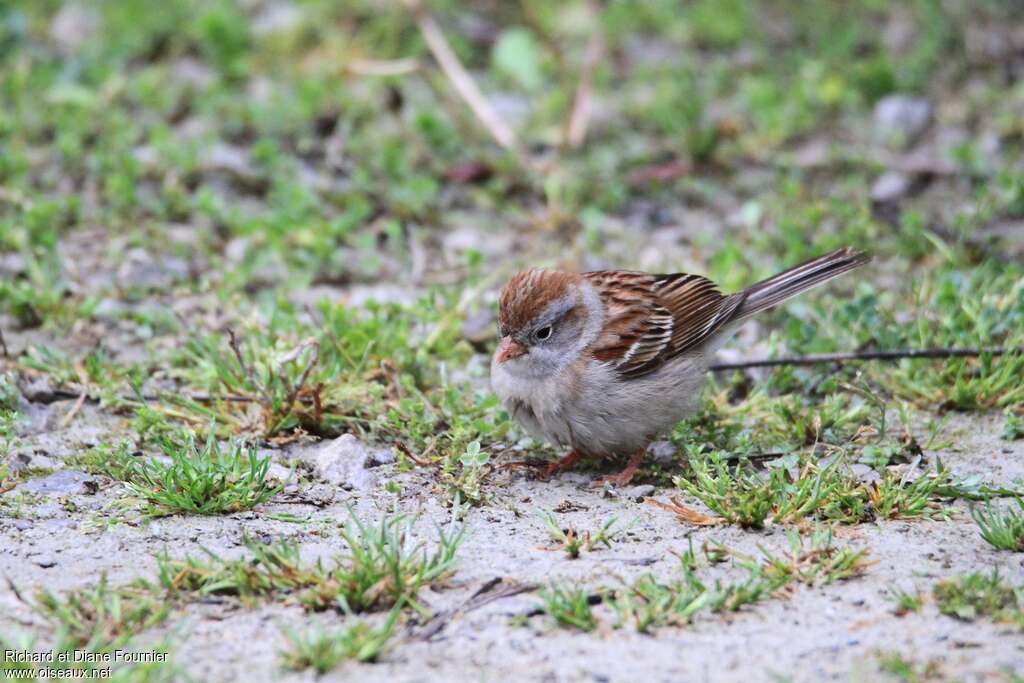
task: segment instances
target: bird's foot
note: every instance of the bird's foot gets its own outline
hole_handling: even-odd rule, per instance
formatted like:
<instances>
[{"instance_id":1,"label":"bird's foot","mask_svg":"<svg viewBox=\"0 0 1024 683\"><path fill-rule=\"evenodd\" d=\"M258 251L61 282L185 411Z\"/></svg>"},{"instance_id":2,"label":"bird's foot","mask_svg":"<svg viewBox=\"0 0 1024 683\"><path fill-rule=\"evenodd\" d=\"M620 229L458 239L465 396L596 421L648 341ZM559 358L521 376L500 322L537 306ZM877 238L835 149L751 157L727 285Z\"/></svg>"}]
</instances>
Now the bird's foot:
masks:
<instances>
[{"instance_id":1,"label":"bird's foot","mask_svg":"<svg viewBox=\"0 0 1024 683\"><path fill-rule=\"evenodd\" d=\"M583 458L583 454L575 449L571 449L567 454L557 461L549 464L542 472L542 477L546 479L551 477L557 474L572 468L577 462Z\"/></svg>"},{"instance_id":2,"label":"bird's foot","mask_svg":"<svg viewBox=\"0 0 1024 683\"><path fill-rule=\"evenodd\" d=\"M591 487L600 488L609 485L621 487L630 483L641 463L646 452L646 448L642 448L632 455L625 468L619 473L604 476L591 482Z\"/></svg>"}]
</instances>

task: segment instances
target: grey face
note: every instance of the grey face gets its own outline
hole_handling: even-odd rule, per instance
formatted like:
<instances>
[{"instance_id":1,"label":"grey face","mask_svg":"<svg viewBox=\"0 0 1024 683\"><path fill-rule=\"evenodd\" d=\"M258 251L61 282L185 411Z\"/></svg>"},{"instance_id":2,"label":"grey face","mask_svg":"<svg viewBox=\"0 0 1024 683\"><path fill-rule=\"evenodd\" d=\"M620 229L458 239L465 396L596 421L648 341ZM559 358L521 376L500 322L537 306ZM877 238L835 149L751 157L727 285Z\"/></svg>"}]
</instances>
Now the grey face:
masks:
<instances>
[{"instance_id":1,"label":"grey face","mask_svg":"<svg viewBox=\"0 0 1024 683\"><path fill-rule=\"evenodd\" d=\"M577 303L576 299L571 293L549 304L527 327L519 330L498 330L502 337L509 336L527 349L527 353L504 363L503 367L512 374L519 377L541 378L554 375L579 355L585 322L584 315L570 315Z\"/></svg>"}]
</instances>

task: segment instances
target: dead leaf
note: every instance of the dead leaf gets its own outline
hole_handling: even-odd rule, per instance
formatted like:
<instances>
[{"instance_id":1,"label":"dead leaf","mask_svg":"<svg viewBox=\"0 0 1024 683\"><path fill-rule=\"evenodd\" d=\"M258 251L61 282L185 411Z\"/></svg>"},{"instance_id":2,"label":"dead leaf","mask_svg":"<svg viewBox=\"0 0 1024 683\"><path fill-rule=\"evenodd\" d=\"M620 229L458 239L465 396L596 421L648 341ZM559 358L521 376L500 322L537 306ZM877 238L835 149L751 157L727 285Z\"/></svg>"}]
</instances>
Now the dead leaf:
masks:
<instances>
[{"instance_id":1,"label":"dead leaf","mask_svg":"<svg viewBox=\"0 0 1024 683\"><path fill-rule=\"evenodd\" d=\"M724 524L726 520L720 517L711 517L682 504L677 497L673 496L670 498L671 504L664 503L652 498L645 499L645 503L667 510L677 515L682 521L699 526L710 526Z\"/></svg>"},{"instance_id":2,"label":"dead leaf","mask_svg":"<svg viewBox=\"0 0 1024 683\"><path fill-rule=\"evenodd\" d=\"M465 184L487 181L493 174L493 169L490 165L483 162L472 161L451 167L446 172L446 178L451 182Z\"/></svg>"},{"instance_id":3,"label":"dead leaf","mask_svg":"<svg viewBox=\"0 0 1024 683\"><path fill-rule=\"evenodd\" d=\"M692 170L692 165L687 161L675 159L666 162L649 165L638 168L630 174L629 178L631 185L641 185L653 182L661 182L673 180L688 175Z\"/></svg>"}]
</instances>

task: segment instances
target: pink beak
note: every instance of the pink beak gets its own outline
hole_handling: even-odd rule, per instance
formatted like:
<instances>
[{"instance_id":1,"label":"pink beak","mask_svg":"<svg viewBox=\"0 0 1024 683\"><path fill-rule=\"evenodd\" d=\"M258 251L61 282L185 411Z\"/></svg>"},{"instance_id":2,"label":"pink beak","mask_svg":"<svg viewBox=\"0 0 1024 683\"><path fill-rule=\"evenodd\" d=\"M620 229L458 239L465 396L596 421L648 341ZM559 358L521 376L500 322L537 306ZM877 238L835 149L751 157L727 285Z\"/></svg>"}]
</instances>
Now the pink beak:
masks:
<instances>
[{"instance_id":1,"label":"pink beak","mask_svg":"<svg viewBox=\"0 0 1024 683\"><path fill-rule=\"evenodd\" d=\"M512 359L525 355L528 351L523 345L516 341L510 336L506 336L501 339L496 355L496 361L500 364Z\"/></svg>"}]
</instances>

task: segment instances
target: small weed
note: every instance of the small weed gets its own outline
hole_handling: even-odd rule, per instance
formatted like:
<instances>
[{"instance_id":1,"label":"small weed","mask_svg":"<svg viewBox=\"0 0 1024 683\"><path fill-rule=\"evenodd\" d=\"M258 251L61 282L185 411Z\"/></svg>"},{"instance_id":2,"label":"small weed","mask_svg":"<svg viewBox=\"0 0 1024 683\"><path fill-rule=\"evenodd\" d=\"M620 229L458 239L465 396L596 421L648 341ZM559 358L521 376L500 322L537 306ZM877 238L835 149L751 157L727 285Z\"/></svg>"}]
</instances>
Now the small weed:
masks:
<instances>
[{"instance_id":1,"label":"small weed","mask_svg":"<svg viewBox=\"0 0 1024 683\"><path fill-rule=\"evenodd\" d=\"M946 515L937 500L943 487L949 485L951 481L949 474L938 466L934 473L921 475L913 481L908 483L906 475L901 476L887 471L879 481L871 484L869 491L869 500L878 517L882 519L933 517Z\"/></svg>"},{"instance_id":2,"label":"small weed","mask_svg":"<svg viewBox=\"0 0 1024 683\"><path fill-rule=\"evenodd\" d=\"M723 561L729 557L735 557L739 566L748 573L745 579L727 583L717 581L710 587L698 579L691 556L683 556L680 566L682 578L666 583L649 574L642 576L627 588L616 592L612 604L618 615L617 626L630 622L641 632L647 632L658 626L688 624L703 610L714 612L735 611L773 595L780 589L797 582L810 585L825 584L859 575L866 565L864 558L865 551L833 547L831 529L816 528L807 544L795 531L788 534L790 554L779 556L761 547L761 559L740 554L721 546L716 547L716 561Z\"/></svg>"},{"instance_id":3,"label":"small weed","mask_svg":"<svg viewBox=\"0 0 1024 683\"><path fill-rule=\"evenodd\" d=\"M312 610L336 609L346 612L372 611L404 602L425 613L415 599L421 588L441 582L451 574L455 563L455 554L463 538L464 529L439 530L436 551L428 553L423 543L410 545L407 539L410 529L404 516L387 516L376 526L367 525L353 516L341 535L349 548L328 566L320 561L310 565L302 562L296 544L283 541L272 545L266 545L247 539L245 545L252 555L250 559L225 560L211 554L208 561L194 559L172 560L165 556L158 558L160 583L173 594L184 593L234 595L247 601L268 596L294 600Z\"/></svg>"},{"instance_id":4,"label":"small weed","mask_svg":"<svg viewBox=\"0 0 1024 683\"><path fill-rule=\"evenodd\" d=\"M988 617L996 621L1013 623L1024 627L1024 587L1013 587L1003 582L996 570L988 575L974 573L957 578L941 581L933 587L933 596L941 613L967 621L972 621L980 616Z\"/></svg>"},{"instance_id":5,"label":"small weed","mask_svg":"<svg viewBox=\"0 0 1024 683\"><path fill-rule=\"evenodd\" d=\"M138 466L127 483L132 495L144 502L146 513L152 516L183 514L216 515L248 510L268 501L281 490L281 486L271 486L266 479L271 458L258 458L255 448L232 440L223 451L212 430L205 444L198 447L191 434L182 445L166 438L162 442L164 452L170 459L169 463L149 459Z\"/></svg>"},{"instance_id":6,"label":"small weed","mask_svg":"<svg viewBox=\"0 0 1024 683\"><path fill-rule=\"evenodd\" d=\"M167 607L161 599L153 595L140 585L112 589L108 586L106 577L101 575L98 587L73 591L63 598L46 591L40 593L36 601L40 611L56 628L63 631L75 647L93 651L108 651L122 646L136 634L164 620L167 615Z\"/></svg>"},{"instance_id":7,"label":"small weed","mask_svg":"<svg viewBox=\"0 0 1024 683\"><path fill-rule=\"evenodd\" d=\"M599 530L593 534L589 531L579 532L573 527L563 528L558 524L553 514L549 512L540 511L539 513L547 528L551 539L560 545L555 550L564 550L570 559L575 559L579 557L581 550L589 552L599 545L610 548L616 537L629 528L615 528L616 518L612 517L605 521Z\"/></svg>"},{"instance_id":8,"label":"small weed","mask_svg":"<svg viewBox=\"0 0 1024 683\"><path fill-rule=\"evenodd\" d=\"M897 616L903 616L909 613L915 613L920 611L924 604L924 597L919 591L909 592L898 588L894 588L889 592L893 602L895 603L894 612Z\"/></svg>"},{"instance_id":9,"label":"small weed","mask_svg":"<svg viewBox=\"0 0 1024 683\"><path fill-rule=\"evenodd\" d=\"M8 517L14 519L28 518L32 511L45 498L41 495L19 490L8 495L0 496L0 517Z\"/></svg>"},{"instance_id":10,"label":"small weed","mask_svg":"<svg viewBox=\"0 0 1024 683\"><path fill-rule=\"evenodd\" d=\"M597 626L597 620L592 609L592 596L583 588L565 588L553 584L539 593L544 612L554 619L559 626L574 628L586 632L593 631ZM595 601L600 602L600 595Z\"/></svg>"},{"instance_id":11,"label":"small weed","mask_svg":"<svg viewBox=\"0 0 1024 683\"><path fill-rule=\"evenodd\" d=\"M765 478L738 465L731 469L726 465L724 454L714 453L705 458L692 453L690 459L691 477L676 477L673 481L684 492L694 496L714 512L730 522L746 528L762 528L770 521L774 523L796 522L807 517L856 521L868 516L863 493L856 482L841 474L837 460L821 468L807 460L803 463L795 477L784 467L774 467Z\"/></svg>"},{"instance_id":12,"label":"small weed","mask_svg":"<svg viewBox=\"0 0 1024 683\"><path fill-rule=\"evenodd\" d=\"M399 605L395 605L384 624L375 628L364 622L357 623L342 630L332 631L315 630L305 633L285 632L290 646L279 653L279 660L283 668L296 671L312 668L319 676L336 668L345 661L354 660L362 662L375 661L385 649L394 632L394 628L400 613Z\"/></svg>"},{"instance_id":13,"label":"small weed","mask_svg":"<svg viewBox=\"0 0 1024 683\"><path fill-rule=\"evenodd\" d=\"M726 583L716 580L712 587L699 580L694 570L686 564L680 564L681 578L667 583L660 582L653 575L645 574L627 588L617 592L613 605L618 615L617 626L631 621L640 632L648 632L656 627L664 625L680 625L692 622L698 613L704 610L713 612L736 611L746 606L760 601L784 585L788 579L781 577L769 577L763 574L756 565L746 566L749 575L744 580Z\"/></svg>"},{"instance_id":14,"label":"small weed","mask_svg":"<svg viewBox=\"0 0 1024 683\"><path fill-rule=\"evenodd\" d=\"M12 449L18 444L17 429L19 423L23 419L19 411L19 403L20 393L17 387L16 378L13 373L0 373L0 492L5 490L4 481L9 478L7 459Z\"/></svg>"},{"instance_id":15,"label":"small weed","mask_svg":"<svg viewBox=\"0 0 1024 683\"><path fill-rule=\"evenodd\" d=\"M832 528L816 527L810 537L810 542L805 545L804 538L798 533L791 530L787 532L789 551L788 555L777 556L764 548L760 548L764 556L761 566L762 573L770 579L783 580L787 583L796 581L810 585L826 584L860 575L866 566L865 557L866 550L854 550L850 548L837 548L832 545Z\"/></svg>"},{"instance_id":16,"label":"small weed","mask_svg":"<svg viewBox=\"0 0 1024 683\"><path fill-rule=\"evenodd\" d=\"M126 441L122 441L114 445L110 444L102 444L83 452L74 454L68 457L65 462L71 468L83 471L90 474L106 476L116 481L131 481L137 479L140 468L140 460L133 453L130 443Z\"/></svg>"},{"instance_id":17,"label":"small weed","mask_svg":"<svg viewBox=\"0 0 1024 683\"><path fill-rule=\"evenodd\" d=\"M924 683L930 681L942 680L941 671L938 661L931 660L923 665L917 665L896 652L878 653L878 660L879 668L884 672L894 676L905 683Z\"/></svg>"},{"instance_id":18,"label":"small weed","mask_svg":"<svg viewBox=\"0 0 1024 683\"><path fill-rule=\"evenodd\" d=\"M136 646L133 642L118 642L116 647L107 646L97 650L85 649L62 628L58 627L48 648L39 647L40 635L33 631L16 631L9 635L0 634L0 652L38 653L49 661L41 662L23 662L11 657L0 658L0 675L6 674L5 680L70 680L93 679L114 681L118 683L173 683L186 679L180 667L171 659L169 643L165 641ZM131 663L115 664L114 649L121 651L125 660L132 659Z\"/></svg>"},{"instance_id":19,"label":"small weed","mask_svg":"<svg viewBox=\"0 0 1024 683\"><path fill-rule=\"evenodd\" d=\"M763 477L739 464L731 468L726 465L724 453L714 452L704 457L691 455L691 475L673 480L681 490L695 497L726 521L748 528L762 528L769 523L792 523L807 518L848 523L880 519L945 517L948 513L940 506L940 501L952 498L997 495L996 489L954 479L938 459L933 471L924 473L909 482L910 466L902 476L887 470L877 482L866 484L842 473L839 458L823 466L807 460L795 461L799 468L794 476L788 467L775 466Z\"/></svg>"},{"instance_id":20,"label":"small weed","mask_svg":"<svg viewBox=\"0 0 1024 683\"><path fill-rule=\"evenodd\" d=\"M474 440L468 444L465 450L457 459L460 466L458 477L448 473L444 478L451 495L470 504L475 505L485 502L485 497L481 489L482 482L489 471L490 454L486 450L482 450L479 440Z\"/></svg>"},{"instance_id":21,"label":"small weed","mask_svg":"<svg viewBox=\"0 0 1024 683\"><path fill-rule=\"evenodd\" d=\"M1021 440L1024 436L1024 416L1008 412L1006 415L1003 428L1001 434L1001 438L1008 441Z\"/></svg>"},{"instance_id":22,"label":"small weed","mask_svg":"<svg viewBox=\"0 0 1024 683\"><path fill-rule=\"evenodd\" d=\"M1019 552L1024 551L1024 500L1016 497L1017 511L1008 506L1002 510L987 499L984 509L979 505L971 506L971 515L979 527L981 536L990 544L998 549Z\"/></svg>"}]
</instances>

